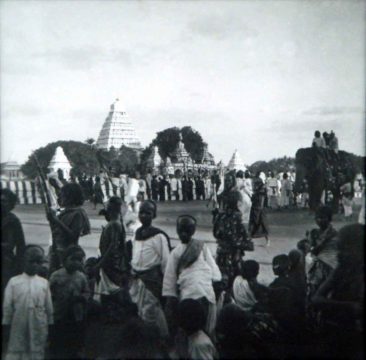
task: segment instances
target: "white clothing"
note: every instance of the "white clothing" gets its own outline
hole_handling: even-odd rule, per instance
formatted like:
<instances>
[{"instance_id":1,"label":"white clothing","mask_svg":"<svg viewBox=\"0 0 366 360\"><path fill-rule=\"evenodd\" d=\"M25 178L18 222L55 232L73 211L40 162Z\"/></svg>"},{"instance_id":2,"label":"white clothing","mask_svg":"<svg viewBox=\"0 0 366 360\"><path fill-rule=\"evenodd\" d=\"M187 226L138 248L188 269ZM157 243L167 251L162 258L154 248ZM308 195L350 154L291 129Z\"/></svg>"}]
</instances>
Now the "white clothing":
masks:
<instances>
[{"instance_id":1,"label":"white clothing","mask_svg":"<svg viewBox=\"0 0 366 360\"><path fill-rule=\"evenodd\" d=\"M188 267L182 270L178 276L177 272L178 262L188 245L181 243L175 247L169 256L168 261L164 275L162 296L170 296L179 298L179 300L188 299L197 299L204 297L211 303L216 303L215 294L213 289L212 282L221 280L221 273L208 247L204 244L202 251L197 260ZM179 288L179 295L178 292L178 286Z\"/></svg>"},{"instance_id":2,"label":"white clothing","mask_svg":"<svg viewBox=\"0 0 366 360\"><path fill-rule=\"evenodd\" d=\"M324 138L322 137L316 138L318 137L314 137L313 141L312 142L312 146L314 142L317 147L321 147L325 148L326 146Z\"/></svg>"},{"instance_id":3,"label":"white clothing","mask_svg":"<svg viewBox=\"0 0 366 360\"><path fill-rule=\"evenodd\" d=\"M100 281L99 282L95 284L94 290L94 294L93 299L98 302L102 301L101 300L101 294L108 295L112 294L120 290L121 288L111 281L105 273L103 269L100 269L99 272L100 277Z\"/></svg>"},{"instance_id":4,"label":"white clothing","mask_svg":"<svg viewBox=\"0 0 366 360\"><path fill-rule=\"evenodd\" d=\"M127 196L133 198L137 197L137 195L139 191L139 182L137 179L133 178L129 178L128 183Z\"/></svg>"},{"instance_id":5,"label":"white clothing","mask_svg":"<svg viewBox=\"0 0 366 360\"><path fill-rule=\"evenodd\" d=\"M48 334L48 325L53 324L53 308L48 281L38 275L30 276L24 273L10 279L5 290L3 305L3 312L2 325L11 325L7 358L34 358L39 359L43 358Z\"/></svg>"},{"instance_id":6,"label":"white clothing","mask_svg":"<svg viewBox=\"0 0 366 360\"><path fill-rule=\"evenodd\" d=\"M174 176L171 180L170 184L171 186L171 191L178 191L178 178L177 180Z\"/></svg>"},{"instance_id":7,"label":"white clothing","mask_svg":"<svg viewBox=\"0 0 366 360\"><path fill-rule=\"evenodd\" d=\"M212 188L211 180L210 178L206 178L204 181L205 191L206 198L209 198L211 196Z\"/></svg>"},{"instance_id":8,"label":"white clothing","mask_svg":"<svg viewBox=\"0 0 366 360\"><path fill-rule=\"evenodd\" d=\"M279 190L279 182L276 178L272 177L268 178L267 179L267 183L266 185L267 189L267 193L269 200L269 207L273 208L277 208L279 206L278 202Z\"/></svg>"},{"instance_id":9,"label":"white clothing","mask_svg":"<svg viewBox=\"0 0 366 360\"><path fill-rule=\"evenodd\" d=\"M358 219L358 223L365 225L365 188L362 193L361 203L362 202L361 208Z\"/></svg>"},{"instance_id":10,"label":"white clothing","mask_svg":"<svg viewBox=\"0 0 366 360\"><path fill-rule=\"evenodd\" d=\"M280 205L283 206L289 206L290 202L290 195L292 188L291 182L287 179L283 179L281 182L281 190Z\"/></svg>"},{"instance_id":11,"label":"white clothing","mask_svg":"<svg viewBox=\"0 0 366 360\"><path fill-rule=\"evenodd\" d=\"M146 240L136 240L133 237L132 243L133 247L132 254L132 258L131 265L134 270L139 271L143 271L148 270L152 268L157 265L161 265L161 269L164 274L169 254L169 250L168 243L166 237L162 234L158 234Z\"/></svg>"},{"instance_id":12,"label":"white clothing","mask_svg":"<svg viewBox=\"0 0 366 360\"><path fill-rule=\"evenodd\" d=\"M135 201L133 209L130 203L127 207L127 210L123 217L123 220L127 231L127 235L132 235L129 239L133 238L135 235L136 230L142 225L140 221L138 216L141 203L142 202L136 202Z\"/></svg>"},{"instance_id":13,"label":"white clothing","mask_svg":"<svg viewBox=\"0 0 366 360\"><path fill-rule=\"evenodd\" d=\"M209 335L214 335L217 309L215 295L212 282L221 280L221 273L208 247L204 243L201 253L195 262L177 274L178 263L180 258L188 245L180 243L170 254L164 276L162 295L167 296L177 297L180 301L186 299L198 299L205 297L209 302L208 314L205 329Z\"/></svg>"},{"instance_id":14,"label":"white clothing","mask_svg":"<svg viewBox=\"0 0 366 360\"><path fill-rule=\"evenodd\" d=\"M160 336L164 338L169 335L168 327L164 312L161 306L159 301L146 287L142 280L138 278L132 280L129 292L132 301L137 305L138 309L138 315L148 324L156 325L159 328Z\"/></svg>"},{"instance_id":15,"label":"white clothing","mask_svg":"<svg viewBox=\"0 0 366 360\"><path fill-rule=\"evenodd\" d=\"M257 301L254 294L250 288L248 281L241 276L237 276L234 281L233 286L233 293L236 304L242 308L243 310L248 311L252 310L252 309L257 302Z\"/></svg>"},{"instance_id":16,"label":"white clothing","mask_svg":"<svg viewBox=\"0 0 366 360\"><path fill-rule=\"evenodd\" d=\"M146 183L144 179L139 179L138 182L139 186L139 190L137 191L144 193L146 193Z\"/></svg>"},{"instance_id":17,"label":"white clothing","mask_svg":"<svg viewBox=\"0 0 366 360\"><path fill-rule=\"evenodd\" d=\"M209 337L201 330L199 330L193 334L188 337L188 353L189 359L214 360L217 356L216 349Z\"/></svg>"},{"instance_id":18,"label":"white clothing","mask_svg":"<svg viewBox=\"0 0 366 360\"><path fill-rule=\"evenodd\" d=\"M267 192L268 196L278 196L279 190L278 181L276 178L272 177L268 178L267 179Z\"/></svg>"},{"instance_id":19,"label":"white clothing","mask_svg":"<svg viewBox=\"0 0 366 360\"><path fill-rule=\"evenodd\" d=\"M249 224L250 213L252 204L251 197L253 194L252 184L251 179L243 179L237 178L237 187L240 192L243 200L238 202L238 207L242 215L242 220L245 225Z\"/></svg>"}]
</instances>

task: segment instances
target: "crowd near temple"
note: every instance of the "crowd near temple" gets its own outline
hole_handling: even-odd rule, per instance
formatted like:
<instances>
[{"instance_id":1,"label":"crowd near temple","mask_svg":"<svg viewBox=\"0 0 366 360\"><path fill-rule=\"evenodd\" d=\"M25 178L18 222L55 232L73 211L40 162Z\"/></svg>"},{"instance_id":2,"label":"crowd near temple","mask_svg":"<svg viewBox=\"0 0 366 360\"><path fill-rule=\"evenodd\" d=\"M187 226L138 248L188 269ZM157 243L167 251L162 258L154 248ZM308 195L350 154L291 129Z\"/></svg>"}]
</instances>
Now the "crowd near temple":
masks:
<instances>
[{"instance_id":1,"label":"crowd near temple","mask_svg":"<svg viewBox=\"0 0 366 360\"><path fill-rule=\"evenodd\" d=\"M2 177L1 186L2 266L1 278L3 358L7 360L78 359L233 359L347 358L358 359L363 357L364 247L365 222L364 176L347 168L345 152L338 149L338 139L334 131L321 133L317 129L313 139L297 157L297 166L280 171L270 168L252 173L235 149L229 163L216 162L206 145L200 161L194 160L186 149L181 134L175 150L162 159L158 146L153 147L144 170L134 169L124 174L102 164L94 173L73 174L71 163L61 147L57 147L46 172L39 165L37 178ZM275 213L289 221L300 210L307 214L313 223L300 239L293 239L293 246L274 256L271 263L274 279L267 285L260 282L261 262L245 257L257 250L257 239L264 238L266 250L274 249L268 215ZM127 112L117 99L112 105L96 143L97 149L128 147L140 154L143 149ZM215 251L195 236L201 219L186 210L173 219L178 243L174 248L167 229L155 225L160 207L199 203L205 203L205 210L212 220L209 230L215 240ZM52 238L48 248L31 243L16 212L18 206L33 208L36 203L45 208L44 217L48 224ZM90 208L105 220L100 236L97 254L88 258L79 238L91 233ZM327 186L320 189L315 187L314 174L304 173L308 160L324 174ZM343 220L342 226L336 228L333 223L335 216Z\"/></svg>"}]
</instances>

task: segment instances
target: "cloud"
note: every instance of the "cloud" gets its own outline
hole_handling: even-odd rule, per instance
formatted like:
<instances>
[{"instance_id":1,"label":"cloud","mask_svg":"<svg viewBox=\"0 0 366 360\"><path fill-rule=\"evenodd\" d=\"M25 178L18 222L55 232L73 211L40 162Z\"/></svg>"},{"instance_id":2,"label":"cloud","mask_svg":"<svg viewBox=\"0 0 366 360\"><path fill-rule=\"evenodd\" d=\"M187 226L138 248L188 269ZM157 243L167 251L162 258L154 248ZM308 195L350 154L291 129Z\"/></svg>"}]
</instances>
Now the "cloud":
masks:
<instances>
[{"instance_id":1,"label":"cloud","mask_svg":"<svg viewBox=\"0 0 366 360\"><path fill-rule=\"evenodd\" d=\"M361 114L365 112L364 108L358 107L350 107L334 106L332 107L316 107L309 109L306 110L302 112L302 115L309 116L319 116L338 115L342 115Z\"/></svg>"},{"instance_id":2,"label":"cloud","mask_svg":"<svg viewBox=\"0 0 366 360\"><path fill-rule=\"evenodd\" d=\"M230 14L230 16L225 16L225 14L213 14L211 15L201 16L187 23L187 30L194 35L199 35L203 37L212 38L222 40L226 39L231 38L236 35L240 35L249 38L257 36L257 31L248 27L248 26L244 24L242 17L236 15Z\"/></svg>"},{"instance_id":3,"label":"cloud","mask_svg":"<svg viewBox=\"0 0 366 360\"><path fill-rule=\"evenodd\" d=\"M5 108L2 113L2 117L3 119L8 118L13 118L18 117L22 118L31 117L37 117L42 114L43 110L39 107L32 105L22 103L24 104L12 105L11 105Z\"/></svg>"}]
</instances>

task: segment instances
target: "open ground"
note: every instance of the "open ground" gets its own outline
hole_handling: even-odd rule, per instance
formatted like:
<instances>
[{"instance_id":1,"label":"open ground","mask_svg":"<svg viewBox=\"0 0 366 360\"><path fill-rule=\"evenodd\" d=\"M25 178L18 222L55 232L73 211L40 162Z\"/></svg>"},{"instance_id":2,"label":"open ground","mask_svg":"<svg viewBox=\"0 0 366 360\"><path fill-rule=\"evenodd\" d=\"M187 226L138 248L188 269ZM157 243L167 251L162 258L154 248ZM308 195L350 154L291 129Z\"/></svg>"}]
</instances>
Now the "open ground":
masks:
<instances>
[{"instance_id":1,"label":"open ground","mask_svg":"<svg viewBox=\"0 0 366 360\"><path fill-rule=\"evenodd\" d=\"M295 248L298 241L304 238L306 230L316 227L313 214L306 209L290 209L281 211L267 211L267 218L269 226L271 243L269 247L265 247L265 239L254 239L255 251L245 253L245 259L256 259L260 264L260 274L258 280L265 284L271 283L273 276L271 264L273 256L283 253L288 253L291 249ZM176 217L183 214L190 214L196 218L198 224L195 237L206 242L214 256L216 252L216 241L212 233L212 216L204 201L178 202L172 201L168 202L158 203L158 213L154 225L161 228L171 236L173 247L179 243L175 228ZM22 223L27 244L33 243L41 245L46 251L50 243L51 235L49 226L45 216L43 205L18 205L14 211ZM92 230L91 234L81 238L80 244L84 249L88 257L97 255L100 235L102 226L106 224L104 217L98 215L100 208L94 210L92 204L86 202L84 207L89 216ZM337 230L346 224L343 215L336 214L333 219L333 225ZM354 221L356 221L360 208L361 198L357 201L354 207Z\"/></svg>"}]
</instances>

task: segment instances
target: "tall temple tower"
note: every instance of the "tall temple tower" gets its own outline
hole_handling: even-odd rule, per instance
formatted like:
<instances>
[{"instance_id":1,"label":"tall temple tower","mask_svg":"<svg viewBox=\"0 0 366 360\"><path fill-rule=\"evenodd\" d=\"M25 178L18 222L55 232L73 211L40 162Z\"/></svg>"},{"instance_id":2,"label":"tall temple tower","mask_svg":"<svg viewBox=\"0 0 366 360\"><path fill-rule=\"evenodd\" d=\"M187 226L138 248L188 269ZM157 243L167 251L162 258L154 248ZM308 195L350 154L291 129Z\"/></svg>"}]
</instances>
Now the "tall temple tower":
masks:
<instances>
[{"instance_id":1,"label":"tall temple tower","mask_svg":"<svg viewBox=\"0 0 366 360\"><path fill-rule=\"evenodd\" d=\"M135 129L131 121L124 108L120 102L118 98L114 102L110 107L110 111L105 121L101 130L96 144L98 148L105 149L109 150L112 146L117 150L123 145L135 149L142 149L141 143L138 137L137 137Z\"/></svg>"}]
</instances>

